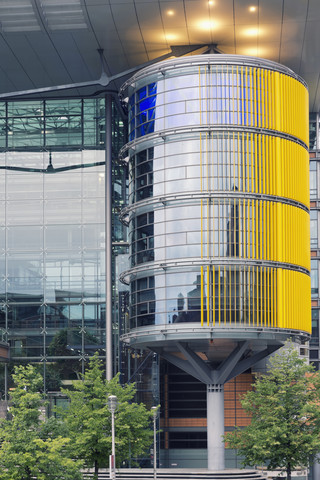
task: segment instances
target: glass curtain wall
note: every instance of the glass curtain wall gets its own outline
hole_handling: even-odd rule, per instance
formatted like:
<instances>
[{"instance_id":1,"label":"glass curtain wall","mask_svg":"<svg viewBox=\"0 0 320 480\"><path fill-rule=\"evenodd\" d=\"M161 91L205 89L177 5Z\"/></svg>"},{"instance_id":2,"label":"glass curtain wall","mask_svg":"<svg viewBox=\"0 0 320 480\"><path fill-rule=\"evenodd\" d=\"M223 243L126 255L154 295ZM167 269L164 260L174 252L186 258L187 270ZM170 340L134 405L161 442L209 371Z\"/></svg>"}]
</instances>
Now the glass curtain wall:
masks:
<instances>
[{"instance_id":1,"label":"glass curtain wall","mask_svg":"<svg viewBox=\"0 0 320 480\"><path fill-rule=\"evenodd\" d=\"M90 355L97 351L105 358L105 124L105 99L66 99L57 100L0 103L0 279L0 326L4 329L11 348L11 364L30 362L37 362L44 375L44 388L50 392L78 377ZM126 167L113 165L113 210L115 217L113 226L114 254L126 254L125 231L116 218L117 214L126 201ZM125 125L113 104L113 158L117 157L118 146L124 143ZM117 291L115 287L114 313L118 313ZM7 390L3 375L0 387L1 394Z\"/></svg>"}]
</instances>

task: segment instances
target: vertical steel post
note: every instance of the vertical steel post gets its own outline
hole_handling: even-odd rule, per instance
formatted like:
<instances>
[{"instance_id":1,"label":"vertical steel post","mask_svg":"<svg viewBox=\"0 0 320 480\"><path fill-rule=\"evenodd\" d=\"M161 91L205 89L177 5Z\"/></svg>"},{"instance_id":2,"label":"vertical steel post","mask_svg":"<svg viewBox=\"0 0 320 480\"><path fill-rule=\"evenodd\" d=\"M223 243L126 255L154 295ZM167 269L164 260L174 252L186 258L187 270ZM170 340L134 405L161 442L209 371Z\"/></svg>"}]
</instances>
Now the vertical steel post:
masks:
<instances>
[{"instance_id":1,"label":"vertical steel post","mask_svg":"<svg viewBox=\"0 0 320 480\"><path fill-rule=\"evenodd\" d=\"M112 450L111 469L111 473L110 477L114 480L115 478L115 415L114 411L111 412L112 426Z\"/></svg>"},{"instance_id":2,"label":"vertical steel post","mask_svg":"<svg viewBox=\"0 0 320 480\"><path fill-rule=\"evenodd\" d=\"M112 318L112 96L108 93L105 97L105 279L106 301L106 379L109 380L113 377L113 341Z\"/></svg>"},{"instance_id":3,"label":"vertical steel post","mask_svg":"<svg viewBox=\"0 0 320 480\"><path fill-rule=\"evenodd\" d=\"M151 407L151 409L153 413L153 417L154 437L154 451L153 462L154 480L158 479L157 478L157 448L156 429L156 424L158 411L157 407Z\"/></svg>"},{"instance_id":4,"label":"vertical steel post","mask_svg":"<svg viewBox=\"0 0 320 480\"><path fill-rule=\"evenodd\" d=\"M222 437L224 434L224 389L223 385L217 384L207 384L207 429L208 469L215 471L224 470L225 466L224 451L224 443Z\"/></svg>"},{"instance_id":5,"label":"vertical steel post","mask_svg":"<svg viewBox=\"0 0 320 480\"><path fill-rule=\"evenodd\" d=\"M111 414L111 424L112 446L112 453L110 456L109 460L110 478L113 480L117 479L116 478L116 470L115 449L115 412L117 408L118 404L118 400L116 396L111 394L108 398L108 407Z\"/></svg>"}]
</instances>

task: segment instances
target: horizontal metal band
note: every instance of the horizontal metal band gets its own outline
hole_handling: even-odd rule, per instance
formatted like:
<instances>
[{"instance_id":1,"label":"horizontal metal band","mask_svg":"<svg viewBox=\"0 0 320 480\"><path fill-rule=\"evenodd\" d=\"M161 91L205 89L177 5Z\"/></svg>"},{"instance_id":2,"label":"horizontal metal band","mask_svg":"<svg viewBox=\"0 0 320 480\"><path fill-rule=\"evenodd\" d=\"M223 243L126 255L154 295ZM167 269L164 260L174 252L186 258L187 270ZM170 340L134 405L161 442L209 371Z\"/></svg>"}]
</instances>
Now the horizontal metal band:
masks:
<instances>
[{"instance_id":1,"label":"horizontal metal band","mask_svg":"<svg viewBox=\"0 0 320 480\"><path fill-rule=\"evenodd\" d=\"M227 133L225 132L245 133L269 136L282 138L297 143L308 151L308 146L299 138L289 134L276 130L258 127L231 125L222 124L218 125L205 125L190 127L182 127L166 129L145 135L126 144L119 150L119 160L122 161L129 156L137 153L142 150L158 145L167 141L170 142L179 141L181 140L176 138L177 135L185 135L186 137L191 134L202 133L207 133L211 134L216 133ZM150 141L150 145L146 146L143 144Z\"/></svg>"},{"instance_id":2,"label":"horizontal metal band","mask_svg":"<svg viewBox=\"0 0 320 480\"><path fill-rule=\"evenodd\" d=\"M165 75L166 71L171 71L181 67L218 65L225 66L223 65L246 66L253 67L278 72L289 76L301 83L307 88L307 84L303 78L287 67L278 63L268 60L255 57L251 57L238 55L213 54L213 55L208 54L206 55L197 55L169 60L152 65L139 71L123 84L120 90L120 96L123 98L128 87L132 86L137 82L151 75L160 74ZM183 75L180 70L177 75ZM187 70L185 74L190 74Z\"/></svg>"},{"instance_id":3,"label":"horizontal metal band","mask_svg":"<svg viewBox=\"0 0 320 480\"><path fill-rule=\"evenodd\" d=\"M217 192L200 192L181 194L174 194L163 196L152 197L135 203L122 209L120 216L120 220L127 226L130 219L126 218L131 213L140 210L139 213L143 213L157 209L162 208L167 205L173 205L177 204L182 205L184 202L189 205L197 205L204 199L210 199L208 201L228 199L235 199L258 200L277 203L286 204L303 210L307 213L309 213L308 207L302 203L285 197L263 194L241 192L223 191Z\"/></svg>"},{"instance_id":4,"label":"horizontal metal band","mask_svg":"<svg viewBox=\"0 0 320 480\"><path fill-rule=\"evenodd\" d=\"M273 268L277 269L281 268L287 270L295 271L310 276L309 270L301 266L293 264L281 262L239 258L233 257L228 258L224 257L204 258L203 259L196 257L198 258L188 258L163 262L148 262L135 267L122 273L119 278L122 283L129 284L132 277L142 277L142 274L146 274L146 276L163 271L178 269L181 272L182 267L198 268L202 266L224 266L247 267L256 267Z\"/></svg>"},{"instance_id":5,"label":"horizontal metal band","mask_svg":"<svg viewBox=\"0 0 320 480\"><path fill-rule=\"evenodd\" d=\"M290 337L299 344L303 341L310 340L310 335L307 331L295 330L285 328L252 326L244 325L239 328L239 325L232 326L232 325L221 326L217 325L204 325L200 327L199 324L190 325L181 323L177 325L171 324L159 325L140 327L136 328L121 336L121 341L128 344L138 342L145 338L149 339L153 337L157 344L166 342L175 341L183 339L191 341L203 340L206 337L209 341L215 338L227 338L241 340L259 339L261 341L269 339L280 340L282 337L284 341Z\"/></svg>"}]
</instances>

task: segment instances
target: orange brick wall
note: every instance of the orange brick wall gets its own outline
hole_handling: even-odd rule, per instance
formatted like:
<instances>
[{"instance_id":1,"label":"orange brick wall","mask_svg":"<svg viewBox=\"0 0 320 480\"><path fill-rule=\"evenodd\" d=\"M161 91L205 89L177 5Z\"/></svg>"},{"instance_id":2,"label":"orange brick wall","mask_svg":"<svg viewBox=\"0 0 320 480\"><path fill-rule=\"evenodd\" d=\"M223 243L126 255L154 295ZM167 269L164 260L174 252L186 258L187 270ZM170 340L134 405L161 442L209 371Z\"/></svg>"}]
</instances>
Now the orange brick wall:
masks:
<instances>
[{"instance_id":1,"label":"orange brick wall","mask_svg":"<svg viewBox=\"0 0 320 480\"><path fill-rule=\"evenodd\" d=\"M225 416L225 427L244 426L248 425L250 423L250 419L244 411L240 402L240 397L247 391L252 389L252 383L254 382L254 378L252 374L242 374L225 384L224 390ZM167 418L161 419L161 428L169 427L206 427L207 423L205 418L171 418L167 417L168 411L165 407L166 417Z\"/></svg>"}]
</instances>

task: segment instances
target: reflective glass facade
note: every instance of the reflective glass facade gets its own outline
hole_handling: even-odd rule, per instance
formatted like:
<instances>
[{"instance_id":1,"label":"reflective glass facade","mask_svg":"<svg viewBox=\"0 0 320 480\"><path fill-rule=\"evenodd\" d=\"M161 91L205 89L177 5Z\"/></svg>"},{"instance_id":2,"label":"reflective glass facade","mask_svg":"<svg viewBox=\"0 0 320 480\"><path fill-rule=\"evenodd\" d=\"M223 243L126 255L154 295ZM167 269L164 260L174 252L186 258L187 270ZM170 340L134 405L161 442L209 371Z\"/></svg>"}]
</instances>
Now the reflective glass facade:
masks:
<instances>
[{"instance_id":1,"label":"reflective glass facade","mask_svg":"<svg viewBox=\"0 0 320 480\"><path fill-rule=\"evenodd\" d=\"M129 142L122 153L129 156L129 206L126 210L129 232L131 269L125 276L131 287L130 328L198 321L202 325L243 325L311 331L310 319L306 313L310 308L309 195L307 90L303 81L289 70L271 62L230 56L214 57L210 60L206 56L168 62L156 68L150 67L135 75L123 88L129 95Z\"/></svg>"},{"instance_id":2,"label":"reflective glass facade","mask_svg":"<svg viewBox=\"0 0 320 480\"><path fill-rule=\"evenodd\" d=\"M0 279L1 327L10 343L12 362L39 362L44 375L45 387L48 391L58 390L62 382L74 380L83 369L88 356L98 351L104 359L106 341L105 266L105 99L71 99L6 103L0 104L2 131L0 143ZM125 168L114 164L113 173L113 210L115 218L126 201ZM119 147L124 142L125 126L114 105L112 131L114 159ZM126 251L124 228L116 217L113 223L114 252L119 260ZM116 284L114 294L114 319L119 314ZM1 392L7 389L2 381Z\"/></svg>"}]
</instances>

